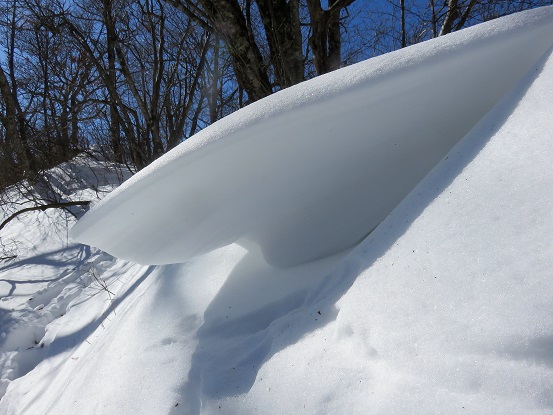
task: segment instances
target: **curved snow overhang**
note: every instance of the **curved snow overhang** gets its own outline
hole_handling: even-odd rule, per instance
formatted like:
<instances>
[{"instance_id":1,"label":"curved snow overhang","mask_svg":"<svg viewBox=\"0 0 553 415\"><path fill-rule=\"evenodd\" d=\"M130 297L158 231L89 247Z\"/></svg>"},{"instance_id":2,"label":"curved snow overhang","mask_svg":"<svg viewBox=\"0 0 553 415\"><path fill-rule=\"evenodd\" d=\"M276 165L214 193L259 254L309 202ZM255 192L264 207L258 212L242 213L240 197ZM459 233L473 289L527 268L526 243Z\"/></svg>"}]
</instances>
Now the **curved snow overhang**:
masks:
<instances>
[{"instance_id":1,"label":"curved snow overhang","mask_svg":"<svg viewBox=\"0 0 553 415\"><path fill-rule=\"evenodd\" d=\"M536 64L553 44L553 8L549 7L509 16L360 63L287 89L249 106L208 127L133 177L84 216L70 232L74 239L100 248L116 256L145 264L177 263L236 241L246 246L258 244L267 262L278 267L291 266L336 253L355 245L377 226L417 184Z\"/></svg>"}]
</instances>

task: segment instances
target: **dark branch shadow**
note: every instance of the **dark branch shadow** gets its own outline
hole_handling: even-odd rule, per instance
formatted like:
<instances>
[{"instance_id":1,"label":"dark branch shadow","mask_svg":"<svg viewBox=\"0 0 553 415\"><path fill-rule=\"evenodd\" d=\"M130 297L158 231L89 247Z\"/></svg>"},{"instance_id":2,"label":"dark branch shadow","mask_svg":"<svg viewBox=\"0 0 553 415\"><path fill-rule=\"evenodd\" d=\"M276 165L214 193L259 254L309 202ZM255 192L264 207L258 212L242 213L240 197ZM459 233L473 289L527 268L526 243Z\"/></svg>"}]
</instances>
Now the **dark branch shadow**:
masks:
<instances>
[{"instance_id":1,"label":"dark branch shadow","mask_svg":"<svg viewBox=\"0 0 553 415\"><path fill-rule=\"evenodd\" d=\"M37 255L12 262L0 268L0 272L12 270L28 265L37 265L55 268L56 270L71 267L75 269L79 268L85 265L92 255L90 246L80 244ZM29 285L56 282L68 274L65 271L60 273L47 279L28 279L0 278L0 282L5 282L11 286L6 296L7 297L14 295L18 285Z\"/></svg>"},{"instance_id":2,"label":"dark branch shadow","mask_svg":"<svg viewBox=\"0 0 553 415\"><path fill-rule=\"evenodd\" d=\"M69 265L75 267L79 267L85 264L91 257L91 250L90 246L78 244L69 247L61 248L57 250L36 255L20 260L15 260L5 265L0 267L0 271L4 271L14 269L26 265L44 265L54 267L63 267ZM73 252L75 253L69 257L65 255L60 260L60 254L66 254L70 253Z\"/></svg>"},{"instance_id":3,"label":"dark branch shadow","mask_svg":"<svg viewBox=\"0 0 553 415\"><path fill-rule=\"evenodd\" d=\"M57 355L75 347L79 344L84 342L105 320L109 314L115 309L130 295L142 284L155 268L155 266L151 266L124 292L118 293L111 303L109 308L103 314L80 329L66 336L57 336L47 347L47 353L48 357Z\"/></svg>"}]
</instances>

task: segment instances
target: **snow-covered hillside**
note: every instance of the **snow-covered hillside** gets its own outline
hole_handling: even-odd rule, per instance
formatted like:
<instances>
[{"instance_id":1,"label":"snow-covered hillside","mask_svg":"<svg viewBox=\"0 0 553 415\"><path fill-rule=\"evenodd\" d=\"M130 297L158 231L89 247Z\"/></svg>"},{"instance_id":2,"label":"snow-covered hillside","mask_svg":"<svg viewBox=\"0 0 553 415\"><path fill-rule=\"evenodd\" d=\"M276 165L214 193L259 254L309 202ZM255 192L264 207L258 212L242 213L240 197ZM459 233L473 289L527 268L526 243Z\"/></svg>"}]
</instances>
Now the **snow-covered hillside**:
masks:
<instances>
[{"instance_id":1,"label":"snow-covered hillside","mask_svg":"<svg viewBox=\"0 0 553 415\"><path fill-rule=\"evenodd\" d=\"M553 53L553 8L544 8L491 22L318 78L238 112L209 129L125 184L81 219L73 234L113 253L147 263L186 262L148 267L95 252L87 273L107 282L110 293L89 286L63 302L68 289L62 287L55 297L63 306L36 340L41 351L26 375L10 382L0 405L0 414L400 414L550 414L553 410L553 256L553 168ZM38 315L54 303L51 294L37 302L35 294L25 307ZM11 354L26 363L24 345ZM392 108L399 111L391 121L385 118ZM40 292L55 288L63 276ZM338 117L335 104L345 110ZM277 133L287 140L274 142ZM77 263L73 273L84 273Z\"/></svg>"}]
</instances>

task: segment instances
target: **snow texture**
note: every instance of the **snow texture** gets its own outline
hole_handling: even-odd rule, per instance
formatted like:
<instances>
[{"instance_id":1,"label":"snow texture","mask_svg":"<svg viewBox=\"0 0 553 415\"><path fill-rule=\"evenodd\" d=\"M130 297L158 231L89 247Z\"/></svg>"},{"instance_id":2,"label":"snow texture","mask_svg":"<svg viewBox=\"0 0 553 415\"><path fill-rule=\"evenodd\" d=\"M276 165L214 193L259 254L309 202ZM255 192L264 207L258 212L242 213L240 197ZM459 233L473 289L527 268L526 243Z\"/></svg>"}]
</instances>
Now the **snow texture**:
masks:
<instances>
[{"instance_id":1,"label":"snow texture","mask_svg":"<svg viewBox=\"0 0 553 415\"><path fill-rule=\"evenodd\" d=\"M541 9L485 24L364 62L285 90L252 105L207 128L166 155L117 190L82 218L72 230L72 238L102 249L113 255L145 264L177 263L237 241L247 248L259 246L268 264L280 267L292 266L340 252L353 246L369 234L433 167L498 101L542 56L551 45L553 34L551 9Z\"/></svg>"},{"instance_id":2,"label":"snow texture","mask_svg":"<svg viewBox=\"0 0 553 415\"><path fill-rule=\"evenodd\" d=\"M457 76L444 85L457 114L471 125L454 129L460 136L431 163L426 151L414 149L412 159L422 158L428 175L404 189L408 193L365 239L341 253L286 268L273 267L266 262L267 250L261 243L227 245L177 264L143 266L91 250L83 268L78 265L25 303L26 315L1 310L22 325L37 320L38 329L13 331L8 354L0 339L1 356L10 355L29 371L24 376L11 374L0 407L0 415L147 414L194 415L227 414L276 415L287 414L551 414L553 410L553 281L551 277L553 241L553 118L550 111L553 106L553 9L547 8L512 16L378 59L369 94L382 81L395 95L387 105L402 107L403 95L394 85L417 89L425 74L439 76L433 65L449 69ZM194 172L218 153L231 154L230 147L243 145L239 131L250 131L257 122L267 126L273 116L283 125L296 123L295 138L321 133L313 123L336 115L332 100L345 105L357 92L349 88L355 67L311 83L329 102L311 104L313 115L301 103L303 86L280 93L283 107L266 119L249 114L261 106L251 106L205 133L214 135L179 148L152 170L139 174L86 216L79 235L101 235L111 217L120 219L119 229L131 232L147 224L146 219L121 217L122 195L146 203L155 177L159 188L174 186L174 193L161 201L171 213L173 200L181 201L182 184L169 173L179 173L183 158L189 158ZM458 66L484 74L501 57L521 71L500 87L486 112L481 106L473 119L462 114L485 101L498 72L482 79L480 88L465 96L468 87ZM162 243L163 220L178 228L183 218L176 210L159 221L159 236L120 243L123 251ZM422 89L411 110L422 116L421 108L430 104L437 129L446 111L435 108L431 99L441 98L436 88ZM270 183L250 177L243 171L247 184L238 196L249 196L253 204ZM77 288L75 281L88 275L107 283L112 296L94 290L94 284ZM294 149L309 159L325 151L302 141ZM305 168L289 186L315 185ZM38 270L39 265L29 261L0 271L2 276L19 269ZM44 308L50 314L57 301L63 307L44 325L37 318ZM526 70L499 51L525 54ZM308 259L307 250L294 259L277 249L285 265ZM338 118L337 139L349 140L349 127ZM350 161L337 155L333 171L349 170ZM227 122L238 129L222 139L215 133ZM226 207L206 205L201 208L225 217ZM304 250L305 239L292 239L290 249ZM280 208L296 203L281 192ZM302 111L307 123L303 125L288 106ZM395 58L409 55L417 70ZM364 193L363 181L352 181L351 186ZM466 107L455 107L454 100L464 96ZM232 204L227 193L213 198ZM399 118L426 125L405 113ZM276 154L288 163L291 157L284 151ZM386 71L393 63L402 76ZM17 299L9 293L6 302L13 305ZM166 241L181 241L169 232ZM153 248L152 258L163 254Z\"/></svg>"}]
</instances>

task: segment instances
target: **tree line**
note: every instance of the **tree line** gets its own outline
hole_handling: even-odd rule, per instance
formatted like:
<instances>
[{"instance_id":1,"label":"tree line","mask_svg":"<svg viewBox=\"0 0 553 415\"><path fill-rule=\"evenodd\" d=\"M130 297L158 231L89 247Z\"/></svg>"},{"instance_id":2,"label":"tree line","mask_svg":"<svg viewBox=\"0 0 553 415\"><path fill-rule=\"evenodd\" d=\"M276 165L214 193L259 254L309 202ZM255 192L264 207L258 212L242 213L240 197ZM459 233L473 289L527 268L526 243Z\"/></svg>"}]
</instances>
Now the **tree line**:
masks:
<instances>
[{"instance_id":1,"label":"tree line","mask_svg":"<svg viewBox=\"0 0 553 415\"><path fill-rule=\"evenodd\" d=\"M522 10L550 4L553 0L383 0L371 2L359 0L71 0L1 0L0 9L0 189L24 179L30 182L40 179L41 172L95 145L109 159L126 165L134 171L139 170L204 127L251 102L308 79L373 56L458 30L464 27Z\"/></svg>"}]
</instances>

